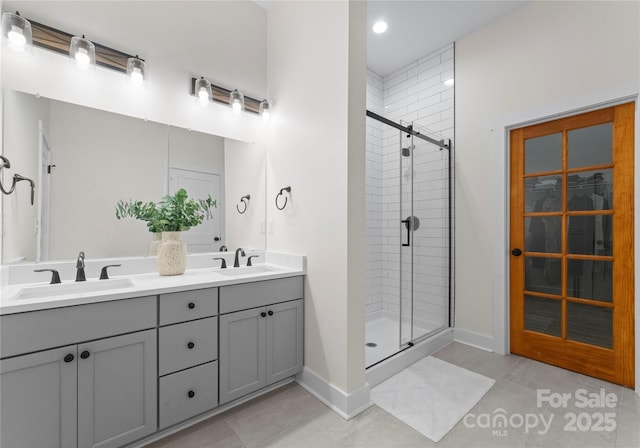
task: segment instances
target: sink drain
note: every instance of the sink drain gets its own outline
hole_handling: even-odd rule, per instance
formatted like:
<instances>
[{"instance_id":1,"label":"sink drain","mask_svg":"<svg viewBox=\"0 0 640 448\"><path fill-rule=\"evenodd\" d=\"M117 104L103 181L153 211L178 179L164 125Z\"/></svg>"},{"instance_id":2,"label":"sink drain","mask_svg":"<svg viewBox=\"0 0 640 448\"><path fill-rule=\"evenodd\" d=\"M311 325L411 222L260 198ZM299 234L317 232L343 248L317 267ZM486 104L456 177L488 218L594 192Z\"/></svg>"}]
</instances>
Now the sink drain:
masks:
<instances>
[{"instance_id":1,"label":"sink drain","mask_svg":"<svg viewBox=\"0 0 640 448\"><path fill-rule=\"evenodd\" d=\"M373 342L369 342L365 344L367 348L368 347L377 347L377 344Z\"/></svg>"}]
</instances>

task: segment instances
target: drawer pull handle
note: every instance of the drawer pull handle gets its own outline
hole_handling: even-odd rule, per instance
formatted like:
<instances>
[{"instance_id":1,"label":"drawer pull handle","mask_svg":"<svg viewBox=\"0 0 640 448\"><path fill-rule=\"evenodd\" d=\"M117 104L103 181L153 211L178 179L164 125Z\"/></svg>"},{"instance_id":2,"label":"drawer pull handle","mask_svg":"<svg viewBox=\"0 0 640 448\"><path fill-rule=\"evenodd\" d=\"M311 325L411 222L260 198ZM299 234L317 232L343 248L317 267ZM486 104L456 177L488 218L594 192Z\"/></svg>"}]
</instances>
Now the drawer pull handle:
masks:
<instances>
[{"instance_id":1,"label":"drawer pull handle","mask_svg":"<svg viewBox=\"0 0 640 448\"><path fill-rule=\"evenodd\" d=\"M195 303L191 302L188 303L188 308L190 309L194 309L195 307Z\"/></svg>"},{"instance_id":2,"label":"drawer pull handle","mask_svg":"<svg viewBox=\"0 0 640 448\"><path fill-rule=\"evenodd\" d=\"M265 316L266 318L266 313L264 312L262 312L261 311L260 316L264 318Z\"/></svg>"},{"instance_id":3,"label":"drawer pull handle","mask_svg":"<svg viewBox=\"0 0 640 448\"><path fill-rule=\"evenodd\" d=\"M64 362L68 363L73 361L75 357L74 356L73 354L67 354L64 358Z\"/></svg>"},{"instance_id":4,"label":"drawer pull handle","mask_svg":"<svg viewBox=\"0 0 640 448\"><path fill-rule=\"evenodd\" d=\"M90 357L90 352L88 351L83 351L80 356L82 359L86 359Z\"/></svg>"},{"instance_id":5,"label":"drawer pull handle","mask_svg":"<svg viewBox=\"0 0 640 448\"><path fill-rule=\"evenodd\" d=\"M271 310L269 310L268 313L269 316L273 316L274 312Z\"/></svg>"},{"instance_id":6,"label":"drawer pull handle","mask_svg":"<svg viewBox=\"0 0 640 448\"><path fill-rule=\"evenodd\" d=\"M196 345L192 342L189 342L187 345L188 349L193 349L195 346Z\"/></svg>"},{"instance_id":7,"label":"drawer pull handle","mask_svg":"<svg viewBox=\"0 0 640 448\"><path fill-rule=\"evenodd\" d=\"M187 395L188 395L189 398L193 398L195 396L195 392L193 390L189 390Z\"/></svg>"}]
</instances>

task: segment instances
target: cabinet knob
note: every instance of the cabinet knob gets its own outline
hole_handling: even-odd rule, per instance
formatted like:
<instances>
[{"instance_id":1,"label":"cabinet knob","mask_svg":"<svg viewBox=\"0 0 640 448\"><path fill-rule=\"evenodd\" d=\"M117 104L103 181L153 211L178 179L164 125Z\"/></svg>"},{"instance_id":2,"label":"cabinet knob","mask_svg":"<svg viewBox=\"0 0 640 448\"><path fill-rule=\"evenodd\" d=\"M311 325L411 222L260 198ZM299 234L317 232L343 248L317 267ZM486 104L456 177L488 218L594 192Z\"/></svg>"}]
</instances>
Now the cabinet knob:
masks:
<instances>
[{"instance_id":1,"label":"cabinet knob","mask_svg":"<svg viewBox=\"0 0 640 448\"><path fill-rule=\"evenodd\" d=\"M82 359L86 359L90 357L90 352L85 350L85 351L82 352L80 356Z\"/></svg>"},{"instance_id":2,"label":"cabinet knob","mask_svg":"<svg viewBox=\"0 0 640 448\"><path fill-rule=\"evenodd\" d=\"M193 390L189 390L187 395L188 395L189 398L193 398L195 396L195 392Z\"/></svg>"},{"instance_id":3,"label":"cabinet knob","mask_svg":"<svg viewBox=\"0 0 640 448\"><path fill-rule=\"evenodd\" d=\"M64 361L68 363L73 361L75 357L74 356L73 354L68 354L64 357Z\"/></svg>"},{"instance_id":4,"label":"cabinet knob","mask_svg":"<svg viewBox=\"0 0 640 448\"><path fill-rule=\"evenodd\" d=\"M195 346L194 342L189 342L187 345L188 349L193 349Z\"/></svg>"},{"instance_id":5,"label":"cabinet knob","mask_svg":"<svg viewBox=\"0 0 640 448\"><path fill-rule=\"evenodd\" d=\"M260 315L260 316L264 318L264 316L265 318L267 314L265 312L261 312Z\"/></svg>"},{"instance_id":6,"label":"cabinet knob","mask_svg":"<svg viewBox=\"0 0 640 448\"><path fill-rule=\"evenodd\" d=\"M268 313L269 316L273 316L274 312L271 310L269 310Z\"/></svg>"},{"instance_id":7,"label":"cabinet knob","mask_svg":"<svg viewBox=\"0 0 640 448\"><path fill-rule=\"evenodd\" d=\"M194 309L195 307L195 303L191 302L188 303L188 308L190 309Z\"/></svg>"}]
</instances>

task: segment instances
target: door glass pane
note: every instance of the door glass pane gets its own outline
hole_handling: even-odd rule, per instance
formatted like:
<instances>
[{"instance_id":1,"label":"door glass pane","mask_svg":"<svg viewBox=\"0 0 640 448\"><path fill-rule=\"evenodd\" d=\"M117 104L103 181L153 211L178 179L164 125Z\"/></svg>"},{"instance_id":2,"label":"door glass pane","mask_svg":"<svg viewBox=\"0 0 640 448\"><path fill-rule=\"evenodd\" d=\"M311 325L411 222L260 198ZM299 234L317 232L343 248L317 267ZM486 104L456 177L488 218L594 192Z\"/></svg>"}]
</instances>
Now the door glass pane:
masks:
<instances>
[{"instance_id":1,"label":"door glass pane","mask_svg":"<svg viewBox=\"0 0 640 448\"><path fill-rule=\"evenodd\" d=\"M532 173L558 170L562 169L562 133L554 134L525 140L525 173Z\"/></svg>"},{"instance_id":2,"label":"door glass pane","mask_svg":"<svg viewBox=\"0 0 640 448\"><path fill-rule=\"evenodd\" d=\"M613 215L592 215L590 216L568 216L567 241L568 254L576 254L612 256L612 240L613 236L611 231Z\"/></svg>"},{"instance_id":3,"label":"door glass pane","mask_svg":"<svg viewBox=\"0 0 640 448\"><path fill-rule=\"evenodd\" d=\"M539 297L525 296L525 306L524 329L555 336L561 336L561 301Z\"/></svg>"},{"instance_id":4,"label":"door glass pane","mask_svg":"<svg viewBox=\"0 0 640 448\"><path fill-rule=\"evenodd\" d=\"M539 177L529 177L525 179L524 208L525 213L550 212L558 212L562 210L562 176L541 176Z\"/></svg>"},{"instance_id":5,"label":"door glass pane","mask_svg":"<svg viewBox=\"0 0 640 448\"><path fill-rule=\"evenodd\" d=\"M612 309L578 303L567 302L567 338L576 341L582 342L607 348L612 348L612 338L613 318Z\"/></svg>"},{"instance_id":6,"label":"door glass pane","mask_svg":"<svg viewBox=\"0 0 640 448\"><path fill-rule=\"evenodd\" d=\"M525 220L527 235L525 242L525 251L530 252L561 253L561 224L562 220L561 216L546 216L544 217L532 217Z\"/></svg>"},{"instance_id":7,"label":"door glass pane","mask_svg":"<svg viewBox=\"0 0 640 448\"><path fill-rule=\"evenodd\" d=\"M612 163L612 123L605 123L599 125L568 131L568 168L575 168Z\"/></svg>"},{"instance_id":8,"label":"door glass pane","mask_svg":"<svg viewBox=\"0 0 640 448\"><path fill-rule=\"evenodd\" d=\"M535 292L539 292L551 294L561 295L561 259L557 258L525 257L525 290Z\"/></svg>"},{"instance_id":9,"label":"door glass pane","mask_svg":"<svg viewBox=\"0 0 640 448\"><path fill-rule=\"evenodd\" d=\"M572 173L568 175L567 207L569 211L594 210L612 210L613 176L613 169L603 169L605 170L588 171L577 173Z\"/></svg>"},{"instance_id":10,"label":"door glass pane","mask_svg":"<svg viewBox=\"0 0 640 448\"><path fill-rule=\"evenodd\" d=\"M567 295L572 297L590 299L608 302L612 302L612 273L613 263L608 261L576 260L571 259L567 261Z\"/></svg>"}]
</instances>

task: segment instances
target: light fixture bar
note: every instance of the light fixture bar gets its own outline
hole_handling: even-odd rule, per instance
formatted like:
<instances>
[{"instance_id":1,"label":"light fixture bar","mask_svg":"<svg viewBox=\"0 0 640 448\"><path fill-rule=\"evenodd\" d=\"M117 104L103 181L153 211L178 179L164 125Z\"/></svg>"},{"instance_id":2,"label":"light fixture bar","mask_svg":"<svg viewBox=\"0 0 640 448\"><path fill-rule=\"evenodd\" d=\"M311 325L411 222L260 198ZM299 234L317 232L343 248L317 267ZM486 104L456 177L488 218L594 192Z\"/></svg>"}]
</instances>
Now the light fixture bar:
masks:
<instances>
[{"instance_id":1,"label":"light fixture bar","mask_svg":"<svg viewBox=\"0 0 640 448\"><path fill-rule=\"evenodd\" d=\"M70 43L73 35L37 22L29 20L32 27L32 39L34 45L68 56ZM96 60L96 64L101 66L125 73L127 72L127 60L135 56L101 45L92 41L95 47Z\"/></svg>"},{"instance_id":2,"label":"light fixture bar","mask_svg":"<svg viewBox=\"0 0 640 448\"><path fill-rule=\"evenodd\" d=\"M212 91L212 99L217 102L228 105L230 105L230 96L231 90L212 84L211 83ZM260 103L263 101L246 96L244 96L245 111L249 112L260 115ZM195 85L197 78L192 78L191 85L191 95L197 96L195 89Z\"/></svg>"}]
</instances>

